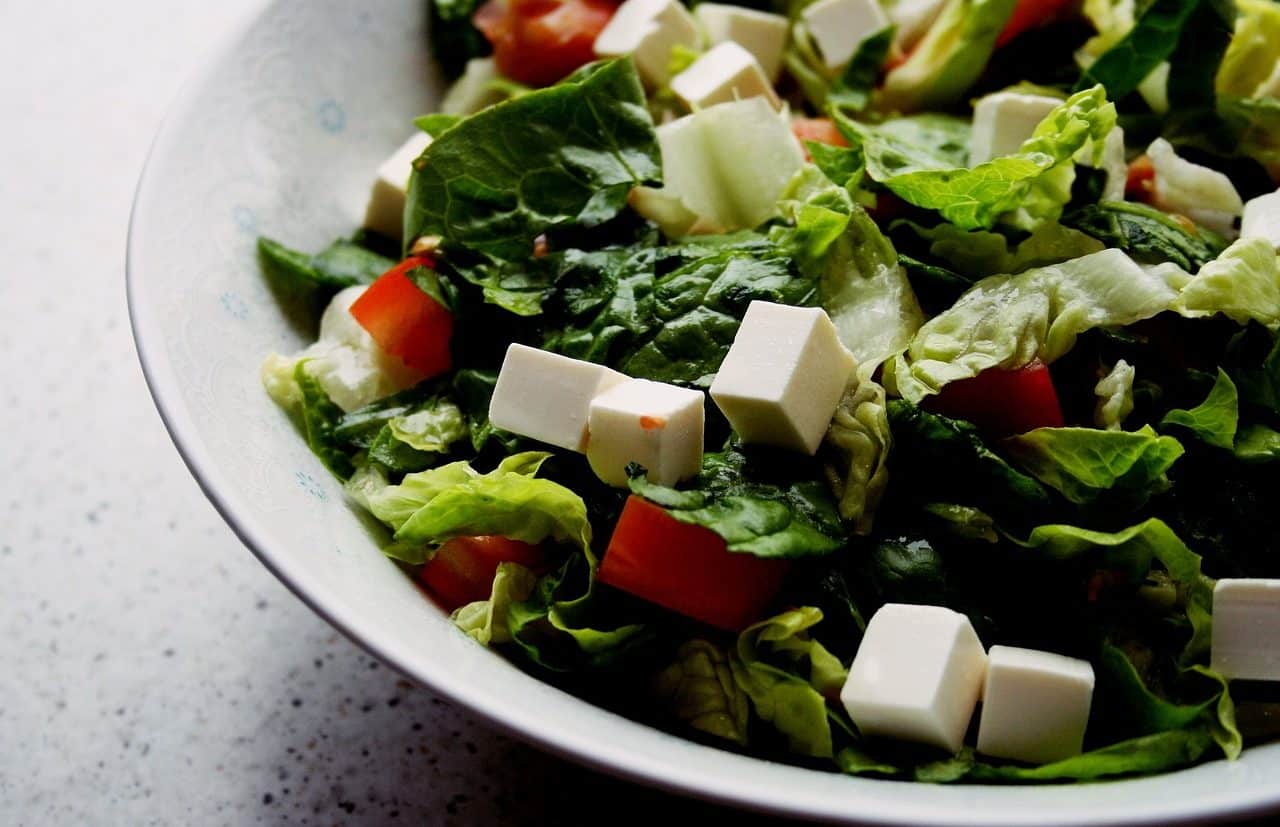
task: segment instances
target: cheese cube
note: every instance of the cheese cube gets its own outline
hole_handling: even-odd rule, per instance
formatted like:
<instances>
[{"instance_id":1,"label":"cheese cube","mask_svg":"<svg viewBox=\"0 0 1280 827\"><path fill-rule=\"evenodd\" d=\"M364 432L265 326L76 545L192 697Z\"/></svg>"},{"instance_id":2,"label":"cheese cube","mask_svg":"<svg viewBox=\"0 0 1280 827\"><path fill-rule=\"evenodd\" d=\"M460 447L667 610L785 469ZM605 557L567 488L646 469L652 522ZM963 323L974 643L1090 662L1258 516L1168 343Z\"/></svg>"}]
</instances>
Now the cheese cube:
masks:
<instances>
[{"instance_id":1,"label":"cheese cube","mask_svg":"<svg viewBox=\"0 0 1280 827\"><path fill-rule=\"evenodd\" d=\"M590 404L587 456L592 469L605 483L625 488L628 483L626 468L632 461L646 469L649 482L669 486L697 474L701 467L703 449L704 415L702 392L644 379L630 379L598 395Z\"/></svg>"},{"instance_id":2,"label":"cheese cube","mask_svg":"<svg viewBox=\"0 0 1280 827\"><path fill-rule=\"evenodd\" d=\"M787 41L789 25L786 17L737 6L714 3L701 3L694 8L694 16L702 26L709 44L713 46L732 41L743 47L755 57L771 82L776 82L781 70L784 50Z\"/></svg>"},{"instance_id":3,"label":"cheese cube","mask_svg":"<svg viewBox=\"0 0 1280 827\"><path fill-rule=\"evenodd\" d=\"M819 0L803 10L801 15L828 68L834 70L847 63L854 55L863 40L888 26L889 21L878 0Z\"/></svg>"},{"instance_id":4,"label":"cheese cube","mask_svg":"<svg viewBox=\"0 0 1280 827\"><path fill-rule=\"evenodd\" d=\"M639 72L646 83L655 88L663 86L668 80L672 51L677 45L695 49L700 45L701 35L695 20L679 0L625 0L594 42L594 51L598 57L607 58L632 54Z\"/></svg>"},{"instance_id":5,"label":"cheese cube","mask_svg":"<svg viewBox=\"0 0 1280 827\"><path fill-rule=\"evenodd\" d=\"M1241 233L1241 238L1263 238L1280 250L1280 191L1250 199L1244 206Z\"/></svg>"},{"instance_id":6,"label":"cheese cube","mask_svg":"<svg viewBox=\"0 0 1280 827\"><path fill-rule=\"evenodd\" d=\"M987 655L967 617L944 607L887 603L874 615L868 625L840 696L843 704L860 731L868 737L887 737L929 744L954 753L960 750L981 691L987 666Z\"/></svg>"},{"instance_id":7,"label":"cheese cube","mask_svg":"<svg viewBox=\"0 0 1280 827\"><path fill-rule=\"evenodd\" d=\"M1005 646L993 646L989 653L977 749L985 755L1037 764L1050 763L1080 754L1089 718L1095 681L1094 669L1088 662L1046 652Z\"/></svg>"},{"instance_id":8,"label":"cheese cube","mask_svg":"<svg viewBox=\"0 0 1280 827\"><path fill-rule=\"evenodd\" d=\"M999 157L1016 153L1025 141L1030 138L1041 121L1063 101L1047 96L1010 92L1000 92L980 98L974 107L974 117L970 143L969 163L971 167Z\"/></svg>"},{"instance_id":9,"label":"cheese cube","mask_svg":"<svg viewBox=\"0 0 1280 827\"><path fill-rule=\"evenodd\" d=\"M887 9L888 18L895 28L895 45L904 52L909 51L924 35L939 15L946 0L896 0Z\"/></svg>"},{"instance_id":10,"label":"cheese cube","mask_svg":"<svg viewBox=\"0 0 1280 827\"><path fill-rule=\"evenodd\" d=\"M391 238L400 238L403 230L403 218L407 190L413 163L431 143L431 137L423 132L418 132L411 137L380 166L371 191L363 226Z\"/></svg>"},{"instance_id":11,"label":"cheese cube","mask_svg":"<svg viewBox=\"0 0 1280 827\"><path fill-rule=\"evenodd\" d=\"M1183 214L1197 223L1230 237L1235 237L1235 220L1242 215L1243 202L1230 178L1219 171L1182 159L1167 140L1159 137L1149 145L1147 152L1155 171L1154 193L1156 206L1163 210Z\"/></svg>"},{"instance_id":12,"label":"cheese cube","mask_svg":"<svg viewBox=\"0 0 1280 827\"><path fill-rule=\"evenodd\" d=\"M512 344L507 351L490 404L489 417L494 426L569 450L581 452L586 449L589 408L594 397L627 380L625 376L604 366L574 359L519 344Z\"/></svg>"},{"instance_id":13,"label":"cheese cube","mask_svg":"<svg viewBox=\"0 0 1280 827\"><path fill-rule=\"evenodd\" d=\"M753 300L710 389L711 396L744 442L775 445L812 455L817 451L857 363L840 341L833 323L822 309L794 307Z\"/></svg>"},{"instance_id":14,"label":"cheese cube","mask_svg":"<svg viewBox=\"0 0 1280 827\"><path fill-rule=\"evenodd\" d=\"M1280 681L1280 579L1223 579L1218 581L1214 593L1211 666L1214 670L1232 679Z\"/></svg>"},{"instance_id":15,"label":"cheese cube","mask_svg":"<svg viewBox=\"0 0 1280 827\"><path fill-rule=\"evenodd\" d=\"M764 96L773 107L780 108L780 102L770 82L757 60L744 48L733 42L725 42L716 46L701 56L688 68L672 79L670 85L672 92L691 109L697 110L719 103L759 96Z\"/></svg>"}]
</instances>

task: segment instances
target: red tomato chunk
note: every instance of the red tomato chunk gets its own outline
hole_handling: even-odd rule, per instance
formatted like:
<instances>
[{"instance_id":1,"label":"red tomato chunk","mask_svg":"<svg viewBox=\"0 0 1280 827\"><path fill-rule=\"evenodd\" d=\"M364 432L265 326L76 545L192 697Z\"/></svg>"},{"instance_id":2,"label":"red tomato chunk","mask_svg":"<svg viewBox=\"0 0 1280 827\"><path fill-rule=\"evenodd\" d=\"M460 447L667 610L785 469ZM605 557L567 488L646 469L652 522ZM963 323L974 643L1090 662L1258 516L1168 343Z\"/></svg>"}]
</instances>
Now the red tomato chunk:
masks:
<instances>
[{"instance_id":1,"label":"red tomato chunk","mask_svg":"<svg viewBox=\"0 0 1280 827\"><path fill-rule=\"evenodd\" d=\"M499 536L471 536L454 538L445 542L419 573L419 579L439 600L447 609L452 610L472 602L489 599L493 582L499 563L514 562L540 573L545 563L541 547Z\"/></svg>"},{"instance_id":2,"label":"red tomato chunk","mask_svg":"<svg viewBox=\"0 0 1280 827\"><path fill-rule=\"evenodd\" d=\"M597 575L600 581L665 608L722 629L736 631L759 619L777 592L788 567L786 561L766 559L729 551L724 540L708 529L678 521L661 508L640 497L631 496L624 507Z\"/></svg>"},{"instance_id":3,"label":"red tomato chunk","mask_svg":"<svg viewBox=\"0 0 1280 827\"><path fill-rule=\"evenodd\" d=\"M410 257L378 278L352 305L349 312L366 329L383 350L402 359L407 365L420 371L428 378L447 372L452 365L450 345L453 328L453 319L449 311L417 287L407 274L417 267L433 267L433 262L428 257Z\"/></svg>"},{"instance_id":4,"label":"red tomato chunk","mask_svg":"<svg viewBox=\"0 0 1280 827\"><path fill-rule=\"evenodd\" d=\"M943 387L941 393L925 401L926 409L948 417L967 420L992 436L1005 436L1022 433L1041 427L1063 427L1064 420L1058 398L1047 366L1038 360L1024 367L1012 370L990 369L972 378L953 382Z\"/></svg>"}]
</instances>

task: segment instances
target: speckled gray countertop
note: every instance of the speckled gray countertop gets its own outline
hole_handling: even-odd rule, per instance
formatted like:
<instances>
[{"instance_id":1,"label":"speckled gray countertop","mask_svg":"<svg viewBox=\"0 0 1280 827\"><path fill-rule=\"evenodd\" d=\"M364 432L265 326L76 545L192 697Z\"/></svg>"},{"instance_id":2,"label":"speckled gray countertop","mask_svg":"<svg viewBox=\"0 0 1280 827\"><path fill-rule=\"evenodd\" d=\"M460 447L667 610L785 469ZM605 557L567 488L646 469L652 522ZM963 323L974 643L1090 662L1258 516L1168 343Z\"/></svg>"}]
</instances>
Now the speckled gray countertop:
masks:
<instances>
[{"instance_id":1,"label":"speckled gray countertop","mask_svg":"<svg viewBox=\"0 0 1280 827\"><path fill-rule=\"evenodd\" d=\"M0 825L289 824L574 824L600 821L653 822L676 815L704 819L717 811L590 773L501 737L364 654L299 603L243 548L204 499L165 434L145 388L129 332L124 296L125 235L131 196L152 135L182 79L258 0L132 0L123 4L45 0L0 4L0 263L0 451L5 473L0 482Z\"/></svg>"}]
</instances>

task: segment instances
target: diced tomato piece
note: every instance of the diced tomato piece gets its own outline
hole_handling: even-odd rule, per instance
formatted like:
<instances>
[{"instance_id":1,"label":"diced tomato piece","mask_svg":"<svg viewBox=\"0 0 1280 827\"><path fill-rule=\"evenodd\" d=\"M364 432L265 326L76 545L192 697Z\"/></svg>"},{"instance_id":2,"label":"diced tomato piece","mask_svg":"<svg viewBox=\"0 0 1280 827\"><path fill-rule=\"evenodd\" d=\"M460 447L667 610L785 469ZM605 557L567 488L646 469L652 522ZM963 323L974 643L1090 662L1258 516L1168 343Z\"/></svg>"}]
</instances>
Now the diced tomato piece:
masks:
<instances>
[{"instance_id":1,"label":"diced tomato piece","mask_svg":"<svg viewBox=\"0 0 1280 827\"><path fill-rule=\"evenodd\" d=\"M1051 22L1072 6L1073 0L1018 0L1012 13L996 41L996 48L1003 46L1025 32Z\"/></svg>"},{"instance_id":2,"label":"diced tomato piece","mask_svg":"<svg viewBox=\"0 0 1280 827\"><path fill-rule=\"evenodd\" d=\"M1125 195L1127 199L1146 203L1150 203L1154 198L1156 172L1151 159L1144 153L1129 164L1125 189Z\"/></svg>"},{"instance_id":3,"label":"diced tomato piece","mask_svg":"<svg viewBox=\"0 0 1280 827\"><path fill-rule=\"evenodd\" d=\"M842 147L848 147L848 142L830 118L815 118L799 117L792 120L791 127L793 133L799 141L807 159L811 160L805 142L808 141Z\"/></svg>"},{"instance_id":4,"label":"diced tomato piece","mask_svg":"<svg viewBox=\"0 0 1280 827\"><path fill-rule=\"evenodd\" d=\"M638 496L631 496L625 505L597 574L600 581L673 611L725 630L739 630L759 618L777 592L788 567L786 560L767 559L728 551L724 540L708 529L680 522L659 507Z\"/></svg>"},{"instance_id":5,"label":"diced tomato piece","mask_svg":"<svg viewBox=\"0 0 1280 827\"><path fill-rule=\"evenodd\" d=\"M448 371L451 366L450 344L453 328L453 319L449 311L417 287L407 274L417 267L431 268L434 264L430 257L409 257L377 279L351 306L350 313L385 351L402 359L407 365L420 371L428 378Z\"/></svg>"},{"instance_id":6,"label":"diced tomato piece","mask_svg":"<svg viewBox=\"0 0 1280 827\"><path fill-rule=\"evenodd\" d=\"M419 579L449 611L472 602L489 599L497 567L504 562L514 562L540 573L545 572L545 560L541 547L499 536L472 536L455 538L445 542L419 573Z\"/></svg>"},{"instance_id":7,"label":"diced tomato piece","mask_svg":"<svg viewBox=\"0 0 1280 827\"><path fill-rule=\"evenodd\" d=\"M926 401L925 408L939 414L968 421L995 437L1024 433L1040 427L1063 427L1064 419L1048 367L1038 360L1024 367L1011 370L989 369L974 377L949 383L935 396Z\"/></svg>"},{"instance_id":8,"label":"diced tomato piece","mask_svg":"<svg viewBox=\"0 0 1280 827\"><path fill-rule=\"evenodd\" d=\"M556 82L595 59L593 45L596 37L613 16L618 4L612 0L489 0L474 14L473 23L493 46L495 62L500 73L510 79L532 86L545 86Z\"/></svg>"}]
</instances>

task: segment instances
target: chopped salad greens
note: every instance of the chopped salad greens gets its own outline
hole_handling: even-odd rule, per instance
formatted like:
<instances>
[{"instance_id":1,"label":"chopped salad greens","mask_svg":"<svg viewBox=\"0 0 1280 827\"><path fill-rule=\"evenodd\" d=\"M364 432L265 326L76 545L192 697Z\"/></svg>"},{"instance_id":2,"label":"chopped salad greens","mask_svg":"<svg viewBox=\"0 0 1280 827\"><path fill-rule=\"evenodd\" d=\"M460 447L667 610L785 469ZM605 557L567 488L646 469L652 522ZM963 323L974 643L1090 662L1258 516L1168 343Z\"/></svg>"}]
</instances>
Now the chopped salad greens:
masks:
<instances>
[{"instance_id":1,"label":"chopped salad greens","mask_svg":"<svg viewBox=\"0 0 1280 827\"><path fill-rule=\"evenodd\" d=\"M386 527L379 543L479 643L596 704L724 749L851 774L939 783L1071 782L1174 770L1280 736L1280 325L1280 3L1266 0L769 0L744 5L648 0L430 0L430 50L456 82L435 113L404 112L409 142L376 173L365 229L313 253L261 238L262 268L279 295L317 310L318 339L299 354L268 357L262 382L357 506Z\"/></svg>"}]
</instances>

